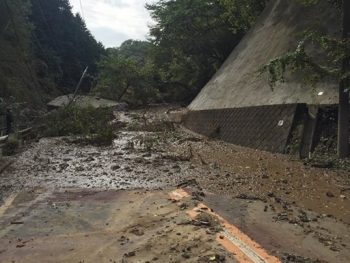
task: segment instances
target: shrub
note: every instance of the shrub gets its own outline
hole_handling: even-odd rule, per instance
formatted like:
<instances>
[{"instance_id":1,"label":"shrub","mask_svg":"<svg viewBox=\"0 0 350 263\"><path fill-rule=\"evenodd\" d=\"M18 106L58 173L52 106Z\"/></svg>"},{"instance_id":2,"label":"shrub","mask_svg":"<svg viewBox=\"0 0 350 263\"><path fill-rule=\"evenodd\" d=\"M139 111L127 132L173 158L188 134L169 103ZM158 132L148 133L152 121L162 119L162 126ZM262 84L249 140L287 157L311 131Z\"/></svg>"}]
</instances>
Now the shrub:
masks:
<instances>
[{"instance_id":1,"label":"shrub","mask_svg":"<svg viewBox=\"0 0 350 263\"><path fill-rule=\"evenodd\" d=\"M96 109L91 107L85 108L80 108L76 106L71 106L69 107L62 108L49 114L44 122L46 127L43 133L43 136L50 137L68 136L77 135L82 136L80 142L84 143L84 142L93 144L104 145L111 144L114 138L114 131L111 122L114 118L112 109Z\"/></svg>"}]
</instances>

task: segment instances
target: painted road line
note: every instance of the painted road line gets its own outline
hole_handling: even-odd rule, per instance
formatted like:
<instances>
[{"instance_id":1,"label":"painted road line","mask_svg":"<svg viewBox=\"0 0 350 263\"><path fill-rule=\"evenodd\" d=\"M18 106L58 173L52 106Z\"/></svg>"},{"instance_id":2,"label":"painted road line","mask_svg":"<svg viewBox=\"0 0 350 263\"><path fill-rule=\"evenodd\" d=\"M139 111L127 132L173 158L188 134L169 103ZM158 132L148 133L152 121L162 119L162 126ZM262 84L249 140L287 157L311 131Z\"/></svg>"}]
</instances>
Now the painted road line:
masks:
<instances>
[{"instance_id":1,"label":"painted road line","mask_svg":"<svg viewBox=\"0 0 350 263\"><path fill-rule=\"evenodd\" d=\"M254 263L263 263L267 262L257 254L247 245L238 238L234 236L225 229L224 231L220 233L219 237L220 238L216 240L229 251L231 250L230 245L232 244L237 248ZM225 242L225 241L221 236L221 235L225 237L229 242ZM237 251L235 251L236 256L237 255Z\"/></svg>"}]
</instances>

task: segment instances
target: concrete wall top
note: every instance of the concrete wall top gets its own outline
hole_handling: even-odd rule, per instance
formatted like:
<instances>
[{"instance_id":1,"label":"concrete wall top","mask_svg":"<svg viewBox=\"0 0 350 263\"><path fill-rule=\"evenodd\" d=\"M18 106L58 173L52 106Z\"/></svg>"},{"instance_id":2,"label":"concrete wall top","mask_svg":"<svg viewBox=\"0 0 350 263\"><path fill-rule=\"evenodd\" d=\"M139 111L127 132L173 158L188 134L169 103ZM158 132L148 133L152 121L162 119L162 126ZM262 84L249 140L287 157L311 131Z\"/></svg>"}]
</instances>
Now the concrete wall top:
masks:
<instances>
[{"instance_id":1,"label":"concrete wall top","mask_svg":"<svg viewBox=\"0 0 350 263\"><path fill-rule=\"evenodd\" d=\"M189 110L200 110L230 108L267 105L300 103L313 104L337 104L338 99L336 82L324 82L312 87L306 84L298 77L289 77L285 83L278 84L273 91L268 83L267 74L259 75L259 69L271 60L284 53L295 49L305 30L315 26L324 32L335 35L339 34L339 28L340 19L335 12L331 12L331 8L325 0L318 6L314 8L306 8L293 2L296 0L271 0L254 27L247 34L218 71L189 106ZM317 95L322 91L324 95Z\"/></svg>"}]
</instances>

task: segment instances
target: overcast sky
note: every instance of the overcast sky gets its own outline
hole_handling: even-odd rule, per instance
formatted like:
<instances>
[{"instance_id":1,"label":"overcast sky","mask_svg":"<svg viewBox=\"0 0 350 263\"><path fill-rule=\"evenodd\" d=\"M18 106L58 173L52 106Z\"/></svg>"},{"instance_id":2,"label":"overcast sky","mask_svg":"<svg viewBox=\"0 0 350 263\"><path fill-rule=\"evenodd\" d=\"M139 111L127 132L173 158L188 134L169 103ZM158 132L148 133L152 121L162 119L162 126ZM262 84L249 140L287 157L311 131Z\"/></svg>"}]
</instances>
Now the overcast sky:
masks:
<instances>
[{"instance_id":1,"label":"overcast sky","mask_svg":"<svg viewBox=\"0 0 350 263\"><path fill-rule=\"evenodd\" d=\"M146 2L151 4L154 0L70 0L74 13L78 12L82 14L85 19L87 26L97 40L103 43L107 47L115 47L120 45L124 41L129 39L145 40L148 32L148 26L151 22L151 19L145 7ZM80 2L83 4L81 9Z\"/></svg>"}]
</instances>

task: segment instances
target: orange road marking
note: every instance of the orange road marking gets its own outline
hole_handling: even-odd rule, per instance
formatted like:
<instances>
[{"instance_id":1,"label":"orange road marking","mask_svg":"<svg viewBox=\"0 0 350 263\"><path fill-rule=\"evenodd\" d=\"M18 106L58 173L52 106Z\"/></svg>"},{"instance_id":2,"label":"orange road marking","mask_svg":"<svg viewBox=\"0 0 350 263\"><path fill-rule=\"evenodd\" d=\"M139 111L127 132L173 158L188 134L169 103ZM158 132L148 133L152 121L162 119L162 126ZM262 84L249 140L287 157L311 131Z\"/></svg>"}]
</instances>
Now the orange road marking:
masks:
<instances>
[{"instance_id":1,"label":"orange road marking","mask_svg":"<svg viewBox=\"0 0 350 263\"><path fill-rule=\"evenodd\" d=\"M239 248L234 245L233 245L231 241L225 238L223 239L220 238L220 234L217 234L216 241L221 245L229 252L234 255L235 258L238 262L243 263L255 263L249 259Z\"/></svg>"},{"instance_id":2,"label":"orange road marking","mask_svg":"<svg viewBox=\"0 0 350 263\"><path fill-rule=\"evenodd\" d=\"M269 255L267 251L236 227L230 223L222 217L213 211L203 203L199 203L196 207L186 212L190 218L195 219L200 212L204 212L209 214L213 216L218 219L223 229L223 231L217 235L216 239L218 243L224 247L228 252L232 253L236 260L242 263L282 263L279 259L273 256ZM182 199L190 196L184 189L178 189L170 193L171 199L178 201Z\"/></svg>"}]
</instances>

